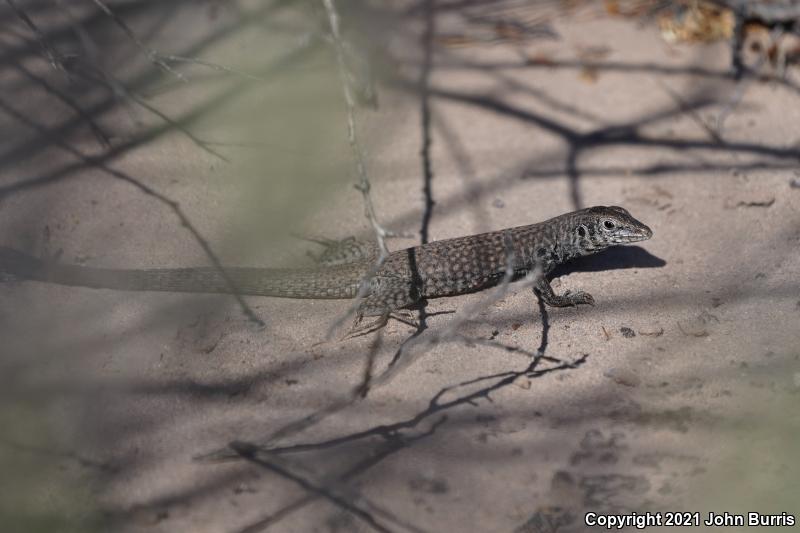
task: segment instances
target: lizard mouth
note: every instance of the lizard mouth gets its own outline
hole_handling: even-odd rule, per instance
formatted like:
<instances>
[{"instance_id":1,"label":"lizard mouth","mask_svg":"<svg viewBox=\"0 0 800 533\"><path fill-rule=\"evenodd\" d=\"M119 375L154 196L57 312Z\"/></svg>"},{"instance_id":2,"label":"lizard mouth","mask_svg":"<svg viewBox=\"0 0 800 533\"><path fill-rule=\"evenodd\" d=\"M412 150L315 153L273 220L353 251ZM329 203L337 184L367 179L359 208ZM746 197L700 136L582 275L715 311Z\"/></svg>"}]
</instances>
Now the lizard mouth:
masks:
<instances>
[{"instance_id":1,"label":"lizard mouth","mask_svg":"<svg viewBox=\"0 0 800 533\"><path fill-rule=\"evenodd\" d=\"M653 233L649 227L642 225L641 227L634 229L627 229L621 230L614 238L615 243L629 243L642 241L650 239L652 237Z\"/></svg>"}]
</instances>

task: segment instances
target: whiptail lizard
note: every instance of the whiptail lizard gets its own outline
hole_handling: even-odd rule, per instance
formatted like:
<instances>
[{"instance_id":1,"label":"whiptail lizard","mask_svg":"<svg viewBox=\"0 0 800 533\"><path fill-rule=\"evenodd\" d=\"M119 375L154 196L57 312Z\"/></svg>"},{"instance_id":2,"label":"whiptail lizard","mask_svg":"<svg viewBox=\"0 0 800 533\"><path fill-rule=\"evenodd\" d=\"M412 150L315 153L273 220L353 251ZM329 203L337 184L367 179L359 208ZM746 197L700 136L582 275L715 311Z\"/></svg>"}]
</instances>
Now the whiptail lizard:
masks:
<instances>
[{"instance_id":1,"label":"whiptail lizard","mask_svg":"<svg viewBox=\"0 0 800 533\"><path fill-rule=\"evenodd\" d=\"M346 240L334 245L326 243L331 253L323 254L320 267L288 269L226 267L227 280L218 269L210 267L154 269L112 269L87 267L44 261L10 248L0 247L0 279L32 280L77 286L139 291L170 291L208 293L231 293L231 282L239 294L314 299L349 299L358 296L363 283L367 283L358 310L358 319L364 316L381 317L371 327L382 325L391 313L413 305L423 299L457 295L481 290L498 284L504 279L509 265L513 268L513 277L518 278L535 269L541 273L534 287L547 305L558 307L594 304L593 296L582 291L560 295L555 294L546 276L558 265L576 257L592 254L610 247L650 239L652 230L631 216L627 210L614 206L598 206L571 212L540 223L480 234L438 241L393 252L376 268L374 255L355 240Z\"/></svg>"}]
</instances>

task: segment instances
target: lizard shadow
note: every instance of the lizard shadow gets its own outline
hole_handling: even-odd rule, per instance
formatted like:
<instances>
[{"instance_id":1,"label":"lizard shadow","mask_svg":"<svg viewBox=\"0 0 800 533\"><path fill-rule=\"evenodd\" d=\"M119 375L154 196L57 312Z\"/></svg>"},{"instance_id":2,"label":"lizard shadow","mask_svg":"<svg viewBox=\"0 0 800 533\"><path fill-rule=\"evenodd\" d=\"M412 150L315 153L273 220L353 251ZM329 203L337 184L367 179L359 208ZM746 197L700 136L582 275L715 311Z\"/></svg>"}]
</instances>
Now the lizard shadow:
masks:
<instances>
[{"instance_id":1,"label":"lizard shadow","mask_svg":"<svg viewBox=\"0 0 800 533\"><path fill-rule=\"evenodd\" d=\"M551 272L549 277L557 277L575 272L600 272L610 270L640 268L659 268L665 266L667 262L638 246L627 246L608 250L594 255L577 258L557 267Z\"/></svg>"},{"instance_id":2,"label":"lizard shadow","mask_svg":"<svg viewBox=\"0 0 800 533\"><path fill-rule=\"evenodd\" d=\"M592 255L574 259L555 268L547 277L556 278L574 272L599 272L618 269L647 268L659 268L665 266L667 262L638 246L624 246L608 250ZM449 314L455 311L443 311L438 313L428 314L426 310L427 300L423 300L406 308L411 309L416 309L420 311L420 318L416 328L408 340L415 338L428 329L427 318L435 314ZM543 329L542 342L536 353L544 354L547 347L548 316L544 305L540 298L538 300ZM403 353L402 345L395 353L388 366L394 366L399 360ZM479 292L486 287L481 287L469 292ZM520 279L516 275L514 279Z\"/></svg>"}]
</instances>

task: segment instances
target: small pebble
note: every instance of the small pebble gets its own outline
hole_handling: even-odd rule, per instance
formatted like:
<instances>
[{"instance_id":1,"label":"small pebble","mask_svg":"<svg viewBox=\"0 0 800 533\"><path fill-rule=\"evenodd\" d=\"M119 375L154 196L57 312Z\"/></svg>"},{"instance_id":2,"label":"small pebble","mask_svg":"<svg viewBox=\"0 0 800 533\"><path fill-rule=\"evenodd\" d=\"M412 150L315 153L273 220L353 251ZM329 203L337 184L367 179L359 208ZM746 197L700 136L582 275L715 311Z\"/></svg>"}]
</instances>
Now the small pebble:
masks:
<instances>
[{"instance_id":1,"label":"small pebble","mask_svg":"<svg viewBox=\"0 0 800 533\"><path fill-rule=\"evenodd\" d=\"M514 385L524 390L530 389L532 385L531 379L526 376L522 375L515 379L513 382Z\"/></svg>"},{"instance_id":2,"label":"small pebble","mask_svg":"<svg viewBox=\"0 0 800 533\"><path fill-rule=\"evenodd\" d=\"M636 336L636 334L631 328L627 327L621 327L620 330L621 334L626 338L632 338Z\"/></svg>"},{"instance_id":3,"label":"small pebble","mask_svg":"<svg viewBox=\"0 0 800 533\"><path fill-rule=\"evenodd\" d=\"M604 372L604 376L610 379L619 385L630 387L637 387L641 382L640 378L633 372L622 369L612 368Z\"/></svg>"}]
</instances>

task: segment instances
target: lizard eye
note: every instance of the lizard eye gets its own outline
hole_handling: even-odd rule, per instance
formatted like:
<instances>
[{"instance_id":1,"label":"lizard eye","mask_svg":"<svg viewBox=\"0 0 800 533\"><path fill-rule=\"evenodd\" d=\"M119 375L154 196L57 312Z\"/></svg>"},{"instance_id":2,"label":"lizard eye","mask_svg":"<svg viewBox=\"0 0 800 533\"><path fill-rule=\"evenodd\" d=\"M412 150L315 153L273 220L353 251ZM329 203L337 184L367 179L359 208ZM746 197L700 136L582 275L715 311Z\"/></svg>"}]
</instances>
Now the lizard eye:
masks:
<instances>
[{"instance_id":1,"label":"lizard eye","mask_svg":"<svg viewBox=\"0 0 800 533\"><path fill-rule=\"evenodd\" d=\"M614 229L616 227L615 223L611 220L605 220L603 223L604 228L610 230Z\"/></svg>"}]
</instances>

